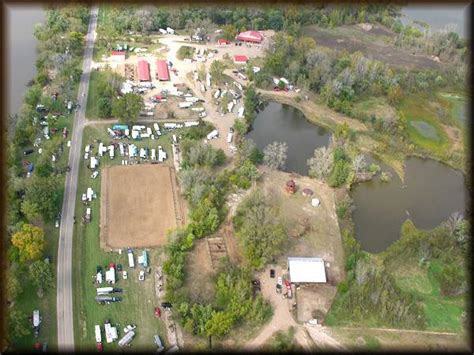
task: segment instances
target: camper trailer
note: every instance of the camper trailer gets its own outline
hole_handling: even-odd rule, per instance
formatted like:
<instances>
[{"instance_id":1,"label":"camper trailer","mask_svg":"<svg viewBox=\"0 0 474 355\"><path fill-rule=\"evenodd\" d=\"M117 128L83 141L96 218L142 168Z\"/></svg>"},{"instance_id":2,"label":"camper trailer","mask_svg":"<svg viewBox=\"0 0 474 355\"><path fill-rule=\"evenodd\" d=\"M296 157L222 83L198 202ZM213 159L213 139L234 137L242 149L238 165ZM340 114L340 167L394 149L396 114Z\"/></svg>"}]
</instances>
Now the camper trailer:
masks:
<instances>
[{"instance_id":1,"label":"camper trailer","mask_svg":"<svg viewBox=\"0 0 474 355\"><path fill-rule=\"evenodd\" d=\"M98 344L102 342L101 331L100 325L95 325L95 333L96 343L98 343Z\"/></svg>"},{"instance_id":2,"label":"camper trailer","mask_svg":"<svg viewBox=\"0 0 474 355\"><path fill-rule=\"evenodd\" d=\"M121 347L123 347L127 345L132 341L134 336L135 336L135 332L132 330L127 333L119 340L118 345Z\"/></svg>"},{"instance_id":3,"label":"camper trailer","mask_svg":"<svg viewBox=\"0 0 474 355\"><path fill-rule=\"evenodd\" d=\"M98 288L96 289L97 295L105 295L113 292L113 287L101 287L103 288Z\"/></svg>"},{"instance_id":4,"label":"camper trailer","mask_svg":"<svg viewBox=\"0 0 474 355\"><path fill-rule=\"evenodd\" d=\"M134 260L133 252L131 248L128 248L128 260L129 266L130 268L134 268L135 267Z\"/></svg>"},{"instance_id":5,"label":"camper trailer","mask_svg":"<svg viewBox=\"0 0 474 355\"><path fill-rule=\"evenodd\" d=\"M106 338L106 342L109 343L111 343L117 339L118 339L117 328L111 326L110 322L106 322L104 326Z\"/></svg>"},{"instance_id":6,"label":"camper trailer","mask_svg":"<svg viewBox=\"0 0 474 355\"><path fill-rule=\"evenodd\" d=\"M115 146L111 145L108 147L109 153L109 155L110 159L114 159L114 147Z\"/></svg>"},{"instance_id":7,"label":"camper trailer","mask_svg":"<svg viewBox=\"0 0 474 355\"><path fill-rule=\"evenodd\" d=\"M211 131L207 136L207 139L210 140L218 137L218 135L219 135L217 130L215 130Z\"/></svg>"},{"instance_id":8,"label":"camper trailer","mask_svg":"<svg viewBox=\"0 0 474 355\"><path fill-rule=\"evenodd\" d=\"M233 134L232 132L229 132L227 136L227 143L231 144L230 143L232 142Z\"/></svg>"},{"instance_id":9,"label":"camper trailer","mask_svg":"<svg viewBox=\"0 0 474 355\"><path fill-rule=\"evenodd\" d=\"M184 109L191 107L193 104L193 102L182 102L180 103L179 104L179 108Z\"/></svg>"}]
</instances>

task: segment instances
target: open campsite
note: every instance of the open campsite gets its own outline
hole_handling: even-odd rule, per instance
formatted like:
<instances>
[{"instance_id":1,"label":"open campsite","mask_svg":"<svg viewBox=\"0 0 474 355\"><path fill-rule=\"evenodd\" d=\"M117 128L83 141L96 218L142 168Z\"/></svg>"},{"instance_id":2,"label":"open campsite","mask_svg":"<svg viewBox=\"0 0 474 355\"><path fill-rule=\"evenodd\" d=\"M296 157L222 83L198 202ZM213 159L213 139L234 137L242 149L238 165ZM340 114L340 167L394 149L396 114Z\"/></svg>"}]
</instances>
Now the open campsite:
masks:
<instances>
[{"instance_id":1,"label":"open campsite","mask_svg":"<svg viewBox=\"0 0 474 355\"><path fill-rule=\"evenodd\" d=\"M90 160L82 160L80 167L76 208L76 221L74 233L74 246L78 252L74 254L74 265L81 265L74 269L74 288L79 291L74 295L75 323L75 341L81 349L91 350L95 349L94 332L94 325L101 325L104 339L104 323L108 318L113 326L117 326L119 339L124 335L123 328L130 324L137 325L136 334L132 343L134 350L153 348L153 336L159 334L166 348L172 345L168 340L164 318L168 316L165 310L161 319L155 319L154 307L161 307L161 302L165 301L160 290L163 286L161 279L156 275L163 263L163 247L166 243L166 230L177 225L170 178L175 178L170 156L165 162L154 164L140 164L123 166L123 157L118 154L113 160L106 153L102 158L95 154L101 142L107 143L110 139L106 124L95 124L86 126L82 146L83 153L90 144L90 157L96 156L100 160L99 177L94 179L91 177ZM101 285L96 283L97 268L102 268L103 272L108 270L112 262L115 266L116 283L109 286L121 288L124 292L111 294L123 297L121 301L101 305L96 302L96 289L109 285L105 282ZM108 230L112 239L107 247L103 248L101 234L101 218L103 202L109 203L112 198L112 207L107 214L107 223L115 223L114 227ZM132 141L139 148L148 148L162 146L164 151L171 152L170 135L165 132L156 140L145 139ZM85 206L80 196L90 187L97 196ZM85 223L80 217L88 207L92 215L90 223ZM135 266L130 267L127 251L127 246L132 248ZM104 340L104 350L119 350L117 342L108 345ZM145 250L147 254L147 266L137 264ZM139 273L144 271L144 281L139 280ZM102 196L104 186L108 186L108 191ZM123 275L124 270L127 274L127 279ZM152 219L151 215L161 217ZM118 272L119 264L122 270Z\"/></svg>"},{"instance_id":2,"label":"open campsite","mask_svg":"<svg viewBox=\"0 0 474 355\"><path fill-rule=\"evenodd\" d=\"M147 247L158 246L166 244L166 232L177 226L176 217L181 218L181 212L179 198L173 188L176 183L171 181L176 178L173 169L167 166L149 165L138 165L134 166L121 166L102 169L101 222L101 243L103 247L113 249L129 247Z\"/></svg>"}]
</instances>

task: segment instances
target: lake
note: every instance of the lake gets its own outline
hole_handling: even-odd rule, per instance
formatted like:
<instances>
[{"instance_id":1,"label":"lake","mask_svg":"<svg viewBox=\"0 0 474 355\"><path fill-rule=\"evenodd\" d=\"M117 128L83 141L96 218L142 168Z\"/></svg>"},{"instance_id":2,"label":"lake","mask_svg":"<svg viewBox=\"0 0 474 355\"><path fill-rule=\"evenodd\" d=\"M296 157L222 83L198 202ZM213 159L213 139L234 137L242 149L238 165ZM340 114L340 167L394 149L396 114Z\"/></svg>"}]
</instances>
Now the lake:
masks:
<instances>
[{"instance_id":1,"label":"lake","mask_svg":"<svg viewBox=\"0 0 474 355\"><path fill-rule=\"evenodd\" d=\"M25 5L15 5L9 4L6 8L7 52L7 64L8 84L7 91L8 95L7 104L7 112L12 113L18 112L22 102L28 83L36 74L36 70L35 63L37 55L37 41L34 35L34 29L36 24L45 21L45 10L40 6L31 4Z\"/></svg>"},{"instance_id":2,"label":"lake","mask_svg":"<svg viewBox=\"0 0 474 355\"><path fill-rule=\"evenodd\" d=\"M253 123L252 130L248 133L246 137L252 139L261 151L269 144L275 141L284 142L288 143L288 153L286 167L285 171L298 173L304 175L308 175L307 159L311 158L315 149L324 146L328 146L331 135L329 131L321 127L311 123L306 119L302 112L291 106L275 102L269 102L261 112L257 116Z\"/></svg>"},{"instance_id":3,"label":"lake","mask_svg":"<svg viewBox=\"0 0 474 355\"><path fill-rule=\"evenodd\" d=\"M402 14L401 20L404 25L414 20L421 20L429 24L432 31L436 31L443 28L448 25L451 26L455 26L455 30L461 37L466 38L469 36L469 13L470 11L468 3L462 4L438 4L434 3L430 4L412 4L403 7L401 12Z\"/></svg>"},{"instance_id":4,"label":"lake","mask_svg":"<svg viewBox=\"0 0 474 355\"><path fill-rule=\"evenodd\" d=\"M448 218L454 211L464 213L468 194L462 173L434 160L411 157L406 160L405 179L406 188L402 188L401 180L391 168L378 162L384 171L390 171L394 178L389 182L382 182L378 176L371 181L354 185L351 194L356 208L353 214L356 237L360 242L364 250L375 253L382 251L399 238L400 228L404 221L409 218L413 221L416 227L423 229L432 229Z\"/></svg>"}]
</instances>

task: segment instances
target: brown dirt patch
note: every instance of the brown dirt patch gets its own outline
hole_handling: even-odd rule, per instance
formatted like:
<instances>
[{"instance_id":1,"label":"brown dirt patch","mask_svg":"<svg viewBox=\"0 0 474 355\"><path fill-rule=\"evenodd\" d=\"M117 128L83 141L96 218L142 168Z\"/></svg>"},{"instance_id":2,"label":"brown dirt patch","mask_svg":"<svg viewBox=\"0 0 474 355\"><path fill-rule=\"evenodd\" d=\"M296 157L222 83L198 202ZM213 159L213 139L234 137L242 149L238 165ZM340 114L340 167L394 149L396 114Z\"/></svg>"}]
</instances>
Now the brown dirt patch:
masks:
<instances>
[{"instance_id":1,"label":"brown dirt patch","mask_svg":"<svg viewBox=\"0 0 474 355\"><path fill-rule=\"evenodd\" d=\"M297 312L297 318L299 322L306 322L313 318L313 311L320 311L322 315L326 315L332 303L332 301L336 294L337 290L336 286L326 285L301 285L299 289L296 290L296 297L298 305ZM323 319L318 319L319 323Z\"/></svg>"},{"instance_id":2,"label":"brown dirt patch","mask_svg":"<svg viewBox=\"0 0 474 355\"><path fill-rule=\"evenodd\" d=\"M101 202L101 248L147 247L158 246L166 244L166 231L176 227L182 219L180 201L177 195L174 170L168 166L150 165L139 165L135 166L116 166L103 169L101 183L102 187Z\"/></svg>"},{"instance_id":3,"label":"brown dirt patch","mask_svg":"<svg viewBox=\"0 0 474 355\"><path fill-rule=\"evenodd\" d=\"M442 126L447 134L451 143L451 146L450 151L463 151L462 134L461 130L457 128L450 126L446 125L442 125Z\"/></svg>"},{"instance_id":4,"label":"brown dirt patch","mask_svg":"<svg viewBox=\"0 0 474 355\"><path fill-rule=\"evenodd\" d=\"M304 35L310 36L314 38L318 46L327 47L336 50L341 51L345 50L351 53L358 51L362 52L366 57L385 62L391 66L412 69L419 69L426 68L439 69L441 65L427 56L412 54L409 50L402 49L386 43L390 41L392 36L389 32L382 30L380 26L367 32L355 25L353 26L341 26L334 29L325 29L314 26L310 26L304 30Z\"/></svg>"},{"instance_id":5,"label":"brown dirt patch","mask_svg":"<svg viewBox=\"0 0 474 355\"><path fill-rule=\"evenodd\" d=\"M186 268L187 274L185 281L185 287L188 291L190 297L196 302L210 302L213 298L215 287L214 279L215 271L212 265L211 258L207 244L207 239L196 240L193 251L188 255Z\"/></svg>"}]
</instances>

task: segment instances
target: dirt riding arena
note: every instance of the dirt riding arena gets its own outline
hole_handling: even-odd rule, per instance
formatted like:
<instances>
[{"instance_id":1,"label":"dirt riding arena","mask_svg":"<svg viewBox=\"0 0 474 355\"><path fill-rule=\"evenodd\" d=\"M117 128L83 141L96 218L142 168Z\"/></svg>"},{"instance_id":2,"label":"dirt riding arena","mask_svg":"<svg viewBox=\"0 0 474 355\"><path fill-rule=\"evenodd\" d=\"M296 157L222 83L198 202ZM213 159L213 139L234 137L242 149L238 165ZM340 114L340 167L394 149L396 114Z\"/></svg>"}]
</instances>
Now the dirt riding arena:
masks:
<instances>
[{"instance_id":1,"label":"dirt riding arena","mask_svg":"<svg viewBox=\"0 0 474 355\"><path fill-rule=\"evenodd\" d=\"M174 169L163 165L137 165L133 166L118 166L105 168L102 173L101 216L100 222L101 226L101 247L105 249L115 249L129 247L152 247L166 244L166 232L183 223L183 216Z\"/></svg>"}]
</instances>

